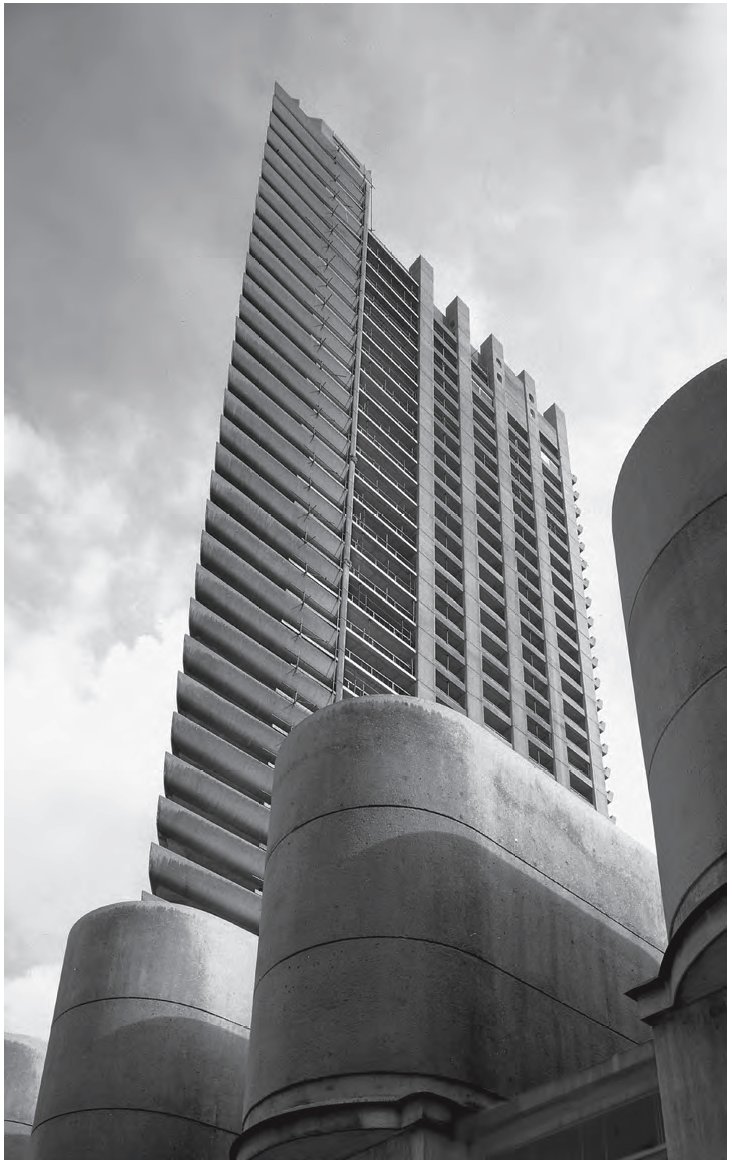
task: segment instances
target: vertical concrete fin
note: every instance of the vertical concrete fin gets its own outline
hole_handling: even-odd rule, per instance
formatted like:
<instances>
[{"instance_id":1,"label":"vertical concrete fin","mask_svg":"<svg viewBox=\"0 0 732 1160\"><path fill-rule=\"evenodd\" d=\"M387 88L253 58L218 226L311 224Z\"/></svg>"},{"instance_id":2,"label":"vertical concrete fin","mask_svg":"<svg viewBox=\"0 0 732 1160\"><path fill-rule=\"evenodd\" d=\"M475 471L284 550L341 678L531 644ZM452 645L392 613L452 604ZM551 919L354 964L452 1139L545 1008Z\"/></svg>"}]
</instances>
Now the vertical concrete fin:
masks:
<instances>
[{"instance_id":1,"label":"vertical concrete fin","mask_svg":"<svg viewBox=\"0 0 732 1160\"><path fill-rule=\"evenodd\" d=\"M411 266L409 272L418 284L419 302L419 434L418 463L419 485L417 598L417 676L416 696L432 700L436 697L435 674L435 568L434 463L434 268L420 255Z\"/></svg>"}]
</instances>

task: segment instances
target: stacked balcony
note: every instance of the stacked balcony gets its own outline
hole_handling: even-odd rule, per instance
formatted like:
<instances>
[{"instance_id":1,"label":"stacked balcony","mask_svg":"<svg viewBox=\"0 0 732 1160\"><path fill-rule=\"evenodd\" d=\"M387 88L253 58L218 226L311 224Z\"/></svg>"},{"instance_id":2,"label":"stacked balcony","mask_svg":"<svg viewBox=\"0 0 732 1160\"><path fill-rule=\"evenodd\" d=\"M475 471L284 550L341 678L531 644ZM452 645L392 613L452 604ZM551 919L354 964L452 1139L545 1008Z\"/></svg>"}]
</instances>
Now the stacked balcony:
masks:
<instances>
[{"instance_id":1,"label":"stacked balcony","mask_svg":"<svg viewBox=\"0 0 732 1160\"><path fill-rule=\"evenodd\" d=\"M343 697L393 693L411 695L415 692L416 638L418 378L417 292L412 278L372 234L367 245L350 554L343 685Z\"/></svg>"},{"instance_id":2,"label":"stacked balcony","mask_svg":"<svg viewBox=\"0 0 732 1160\"><path fill-rule=\"evenodd\" d=\"M165 797L160 799L158 818L159 847L152 848L150 870L152 889L161 897L202 907L251 930L257 930L273 764L283 739L294 725L334 699L342 578L342 559L367 190L365 175L329 130L301 114L298 104L277 89L268 131L201 549L172 730L172 746L165 763Z\"/></svg>"},{"instance_id":3,"label":"stacked balcony","mask_svg":"<svg viewBox=\"0 0 732 1160\"><path fill-rule=\"evenodd\" d=\"M523 675L523 690L529 756L551 774L555 774L554 741L554 724L552 720L546 636L542 599L534 488L528 432L513 415L508 415L508 430L511 483L514 517L518 599Z\"/></svg>"},{"instance_id":4,"label":"stacked balcony","mask_svg":"<svg viewBox=\"0 0 732 1160\"><path fill-rule=\"evenodd\" d=\"M508 634L506 610L503 531L501 508L494 392L479 358L474 355L471 362L473 402L473 439L474 443L479 591L481 631L481 650L483 713L484 724L495 731L506 740L512 743L512 719L508 651Z\"/></svg>"},{"instance_id":5,"label":"stacked balcony","mask_svg":"<svg viewBox=\"0 0 732 1160\"><path fill-rule=\"evenodd\" d=\"M555 618L563 709L561 725L566 743L570 788L594 804L594 792L582 669L583 665L570 553L570 536L563 490L560 461L557 451L546 437L541 435L542 476L546 508L552 591Z\"/></svg>"},{"instance_id":6,"label":"stacked balcony","mask_svg":"<svg viewBox=\"0 0 732 1160\"><path fill-rule=\"evenodd\" d=\"M457 341L454 333L435 311L433 340L434 424L434 475L435 681L437 702L466 713L465 612L463 586L463 527L461 497L460 416Z\"/></svg>"}]
</instances>

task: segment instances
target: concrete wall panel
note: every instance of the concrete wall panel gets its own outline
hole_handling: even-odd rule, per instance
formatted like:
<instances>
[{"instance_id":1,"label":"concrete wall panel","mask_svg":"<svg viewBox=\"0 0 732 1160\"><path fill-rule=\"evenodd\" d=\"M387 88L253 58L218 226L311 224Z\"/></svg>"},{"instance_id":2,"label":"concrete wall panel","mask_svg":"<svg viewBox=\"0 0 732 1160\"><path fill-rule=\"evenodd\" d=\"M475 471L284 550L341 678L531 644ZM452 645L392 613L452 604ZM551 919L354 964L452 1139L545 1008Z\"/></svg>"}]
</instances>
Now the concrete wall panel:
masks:
<instances>
[{"instance_id":1,"label":"concrete wall panel","mask_svg":"<svg viewBox=\"0 0 732 1160\"><path fill-rule=\"evenodd\" d=\"M668 1160L727 1160L726 1138L727 1134L725 1088L726 1056L726 989L693 1003L680 1012L671 1012L654 1026L654 1038L666 1136Z\"/></svg>"},{"instance_id":2,"label":"concrete wall panel","mask_svg":"<svg viewBox=\"0 0 732 1160\"><path fill-rule=\"evenodd\" d=\"M250 1057L251 1086L247 1090L248 1126L305 1103L340 1103L391 1100L427 1090L467 1109L483 1107L571 1070L595 1064L637 1043L617 1033L492 964L437 942L390 937L332 942L282 962L261 980L257 992L257 1020L267 1028L265 1047L260 1036Z\"/></svg>"},{"instance_id":3,"label":"concrete wall panel","mask_svg":"<svg viewBox=\"0 0 732 1160\"><path fill-rule=\"evenodd\" d=\"M726 669L700 687L688 704L687 712L676 715L666 728L656 750L650 779L659 866L668 921L676 928L715 890L726 881L726 781L714 774L726 766L726 735L718 724L726 718Z\"/></svg>"},{"instance_id":4,"label":"concrete wall panel","mask_svg":"<svg viewBox=\"0 0 732 1160\"><path fill-rule=\"evenodd\" d=\"M575 795L557 785L489 730L470 727L461 715L439 705L409 698L369 697L367 702L328 707L309 719L281 747L276 768L277 798L271 813L268 850L272 853L283 836L311 819L337 811L373 806L403 806L449 817L475 830L610 918L662 949L665 944L654 857L648 850L600 817ZM597 863L612 866L612 873L598 875Z\"/></svg>"},{"instance_id":5,"label":"concrete wall panel","mask_svg":"<svg viewBox=\"0 0 732 1160\"><path fill-rule=\"evenodd\" d=\"M67 946L33 1132L34 1160L90 1160L104 1154L109 1160L169 1156L187 1160L226 1157L239 1121L243 1094L255 937L209 914L161 902L136 902L109 906L85 916L72 928Z\"/></svg>"},{"instance_id":6,"label":"concrete wall panel","mask_svg":"<svg viewBox=\"0 0 732 1160\"><path fill-rule=\"evenodd\" d=\"M725 601L726 536L726 362L719 362L679 389L653 416L632 447L621 470L613 505L613 528L622 600L653 814L664 904L669 932L672 936L693 908L726 879L726 840L724 822L726 786L725 727L723 688L726 682Z\"/></svg>"},{"instance_id":7,"label":"concrete wall panel","mask_svg":"<svg viewBox=\"0 0 732 1160\"><path fill-rule=\"evenodd\" d=\"M228 1148L232 1139L231 1135L209 1125L194 1122L185 1117L115 1108L110 1109L92 1109L66 1115L60 1119L39 1126L34 1130L32 1160L38 1157L53 1157L59 1160L97 1160L102 1155L128 1160L139 1157L170 1158L177 1160L203 1160L212 1157L228 1160ZM111 1151L107 1143L112 1140L114 1144Z\"/></svg>"},{"instance_id":8,"label":"concrete wall panel","mask_svg":"<svg viewBox=\"0 0 732 1160\"><path fill-rule=\"evenodd\" d=\"M7 1160L30 1160L30 1138L47 1045L39 1039L6 1032L4 1038L4 1155Z\"/></svg>"},{"instance_id":9,"label":"concrete wall panel","mask_svg":"<svg viewBox=\"0 0 732 1160\"><path fill-rule=\"evenodd\" d=\"M637 591L628 623L629 650L635 685L642 693L637 699L641 734L649 775L654 772L654 755L661 736L674 716L704 683L726 669L726 607L724 575L719 569L726 547L726 496L708 507L682 528L662 550Z\"/></svg>"},{"instance_id":10,"label":"concrete wall panel","mask_svg":"<svg viewBox=\"0 0 732 1160\"><path fill-rule=\"evenodd\" d=\"M517 859L515 855L466 825L423 810L381 806L339 812L303 825L279 844L269 860L266 886L280 899L277 922L269 925L258 961L260 976L292 955L333 939L352 940L379 937L418 940L427 946L435 940L509 974L518 974L530 987L551 992L556 1001L578 1011L583 1017L611 1026L635 1042L639 1029L633 1004L622 993L620 978L635 978L644 959L648 976L654 971L658 957L641 938L597 912L583 900ZM307 896L295 895L288 887L303 866L311 867ZM610 978L604 965L609 955L615 961L616 977Z\"/></svg>"},{"instance_id":11,"label":"concrete wall panel","mask_svg":"<svg viewBox=\"0 0 732 1160\"><path fill-rule=\"evenodd\" d=\"M253 1016L251 1073L244 1127L261 1133L271 1118L306 1106L391 1102L424 1092L462 1107L477 1107L629 1048L650 1035L622 992L656 972L664 927L652 857L486 729L449 709L412 698L371 696L329 707L298 726L283 745L276 766Z\"/></svg>"},{"instance_id":12,"label":"concrete wall panel","mask_svg":"<svg viewBox=\"0 0 732 1160\"><path fill-rule=\"evenodd\" d=\"M182 1114L201 1123L235 1125L241 1110L241 1080L247 1045L240 1026L189 1006L156 999L107 998L64 1012L61 1034L52 1034L44 1086L37 1114L45 1120L73 1112L113 1107L139 1112L145 1118L153 1114Z\"/></svg>"},{"instance_id":13,"label":"concrete wall panel","mask_svg":"<svg viewBox=\"0 0 732 1160\"><path fill-rule=\"evenodd\" d=\"M613 532L619 569L623 604L627 617L635 594L658 553L685 524L726 492L726 454L725 433L726 359L702 372L680 389L655 413L634 444L622 467L613 507Z\"/></svg>"}]
</instances>

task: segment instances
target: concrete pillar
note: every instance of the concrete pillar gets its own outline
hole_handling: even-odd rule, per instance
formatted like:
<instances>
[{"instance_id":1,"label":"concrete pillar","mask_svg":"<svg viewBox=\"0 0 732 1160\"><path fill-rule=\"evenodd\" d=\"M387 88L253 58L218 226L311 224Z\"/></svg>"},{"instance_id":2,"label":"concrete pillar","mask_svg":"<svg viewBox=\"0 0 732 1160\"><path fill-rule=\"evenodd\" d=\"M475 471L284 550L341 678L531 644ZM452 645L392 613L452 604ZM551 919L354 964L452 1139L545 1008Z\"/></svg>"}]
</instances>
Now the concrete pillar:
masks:
<instances>
[{"instance_id":1,"label":"concrete pillar","mask_svg":"<svg viewBox=\"0 0 732 1160\"><path fill-rule=\"evenodd\" d=\"M669 1160L721 1160L725 1156L724 1111L725 1098L726 796L725 648L726 450L725 438L726 362L717 363L687 383L656 412L635 442L621 470L613 505L613 528L626 628L657 843L660 878L670 942L657 978L632 992L642 1017L653 1026Z\"/></svg>"},{"instance_id":2,"label":"concrete pillar","mask_svg":"<svg viewBox=\"0 0 732 1160\"><path fill-rule=\"evenodd\" d=\"M517 752L528 758L528 738L521 628L520 623L518 583L514 546L515 540L515 521L511 482L506 391L503 384L504 368L503 346L492 333L481 345L480 352L482 363L488 374L494 393L496 440L503 546L505 608L512 725L512 743Z\"/></svg>"},{"instance_id":3,"label":"concrete pillar","mask_svg":"<svg viewBox=\"0 0 732 1160\"><path fill-rule=\"evenodd\" d=\"M482 658L478 567L478 544L476 500L474 438L469 308L457 296L446 308L445 319L456 335L460 426L460 458L463 558L463 596L465 619L465 657L466 711L470 719L483 725Z\"/></svg>"},{"instance_id":4,"label":"concrete pillar","mask_svg":"<svg viewBox=\"0 0 732 1160\"><path fill-rule=\"evenodd\" d=\"M536 388L533 378L524 370L517 377L523 389L526 430L530 453L539 571L547 669L547 682L551 712L551 726L554 774L557 781L569 789L570 783L566 741L563 725L564 717L559 655L547 518L547 511L542 469L542 455L539 424L536 408ZM568 530L571 525L571 507L567 507Z\"/></svg>"},{"instance_id":5,"label":"concrete pillar","mask_svg":"<svg viewBox=\"0 0 732 1160\"><path fill-rule=\"evenodd\" d=\"M555 430L568 532L567 539L574 594L574 606L579 639L580 666L582 678L583 697L593 783L595 808L604 815L608 815L607 790L605 782L601 732L599 726L595 679L588 622L587 600L584 588L580 542L574 495L574 477L571 470L565 415L556 404L551 404L544 416ZM563 739L564 758L566 759L566 742L563 725L558 729ZM546 521L546 502L542 489L542 505ZM556 668L558 661L556 651L551 663ZM560 700L558 720L562 720L563 714ZM552 609L555 637L556 639L556 617ZM565 761L565 773L569 779L569 771Z\"/></svg>"},{"instance_id":6,"label":"concrete pillar","mask_svg":"<svg viewBox=\"0 0 732 1160\"><path fill-rule=\"evenodd\" d=\"M85 915L71 930L67 945L32 1136L33 1160L157 1160L169 1156L181 1160L225 1160L241 1119L256 936L213 916L184 906L144 901L113 904Z\"/></svg>"},{"instance_id":7,"label":"concrete pillar","mask_svg":"<svg viewBox=\"0 0 732 1160\"><path fill-rule=\"evenodd\" d=\"M565 792L496 735L451 709L408 697L359 698L326 708L297 727L282 745L275 770L243 1135L231 1155L246 1160L282 1146L282 1155L332 1155L330 1137L343 1133L351 1153L402 1127L419 1103L422 1116L442 1122L467 1109L483 1108L548 1079L590 1065L651 1036L621 992L656 969L664 935L654 860L648 852Z\"/></svg>"},{"instance_id":8,"label":"concrete pillar","mask_svg":"<svg viewBox=\"0 0 732 1160\"><path fill-rule=\"evenodd\" d=\"M666 1139L668 1160L726 1160L726 1151L726 988L688 1004L681 1003L652 1019L656 1060Z\"/></svg>"},{"instance_id":9,"label":"concrete pillar","mask_svg":"<svg viewBox=\"0 0 732 1160\"><path fill-rule=\"evenodd\" d=\"M30 1160L30 1139L46 1049L46 1044L38 1039L5 1032L4 1043L4 1160Z\"/></svg>"},{"instance_id":10,"label":"concrete pillar","mask_svg":"<svg viewBox=\"0 0 732 1160\"><path fill-rule=\"evenodd\" d=\"M431 265L420 255L408 270L419 286L419 421L418 474L419 493L418 518L417 589L416 690L418 696L433 700L436 695L435 672L435 523L434 500L434 275Z\"/></svg>"}]
</instances>

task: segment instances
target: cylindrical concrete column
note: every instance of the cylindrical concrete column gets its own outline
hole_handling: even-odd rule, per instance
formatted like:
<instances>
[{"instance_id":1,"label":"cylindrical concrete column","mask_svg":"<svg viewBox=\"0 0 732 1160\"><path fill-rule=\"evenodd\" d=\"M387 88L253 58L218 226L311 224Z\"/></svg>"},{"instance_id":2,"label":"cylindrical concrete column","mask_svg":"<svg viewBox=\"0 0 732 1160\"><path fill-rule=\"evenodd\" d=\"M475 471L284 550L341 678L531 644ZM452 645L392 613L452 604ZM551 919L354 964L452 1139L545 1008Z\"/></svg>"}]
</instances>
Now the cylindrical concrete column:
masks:
<instances>
[{"instance_id":1,"label":"cylindrical concrete column","mask_svg":"<svg viewBox=\"0 0 732 1160\"><path fill-rule=\"evenodd\" d=\"M175 1156L177 1160L225 1160L241 1118L256 937L214 916L184 906L145 901L114 904L86 914L72 929L68 940L32 1136L34 1160L155 1160Z\"/></svg>"},{"instance_id":2,"label":"cylindrical concrete column","mask_svg":"<svg viewBox=\"0 0 732 1160\"><path fill-rule=\"evenodd\" d=\"M613 530L629 650L655 830L660 878L669 935L726 879L725 799L726 795L726 605L725 582L726 524L726 364L724 360L701 373L679 390L655 413L634 444L622 467L613 503Z\"/></svg>"},{"instance_id":3,"label":"cylindrical concrete column","mask_svg":"<svg viewBox=\"0 0 732 1160\"><path fill-rule=\"evenodd\" d=\"M47 1044L36 1038L6 1033L4 1039L4 1152L5 1160L30 1160L30 1138Z\"/></svg>"},{"instance_id":4,"label":"cylindrical concrete column","mask_svg":"<svg viewBox=\"0 0 732 1160\"><path fill-rule=\"evenodd\" d=\"M322 1155L322 1134L347 1133L351 1151L401 1125L401 1110L422 1100L438 1115L484 1106L548 1079L599 1061L649 1036L622 991L656 971L664 932L653 859L649 854L488 730L445 707L411 698L387 696L350 700L322 710L297 727L283 744L277 759L260 934L244 1133L234 1154L242 1160L282 1146L284 1156Z\"/></svg>"},{"instance_id":5,"label":"cylindrical concrete column","mask_svg":"<svg viewBox=\"0 0 732 1160\"><path fill-rule=\"evenodd\" d=\"M669 1160L722 1160L725 1156L726 904L726 592L726 361L702 372L673 395L649 421L625 460L614 497L613 528L629 650L655 830L661 886L670 940L658 977L632 992L642 1017L652 1026Z\"/></svg>"}]
</instances>

